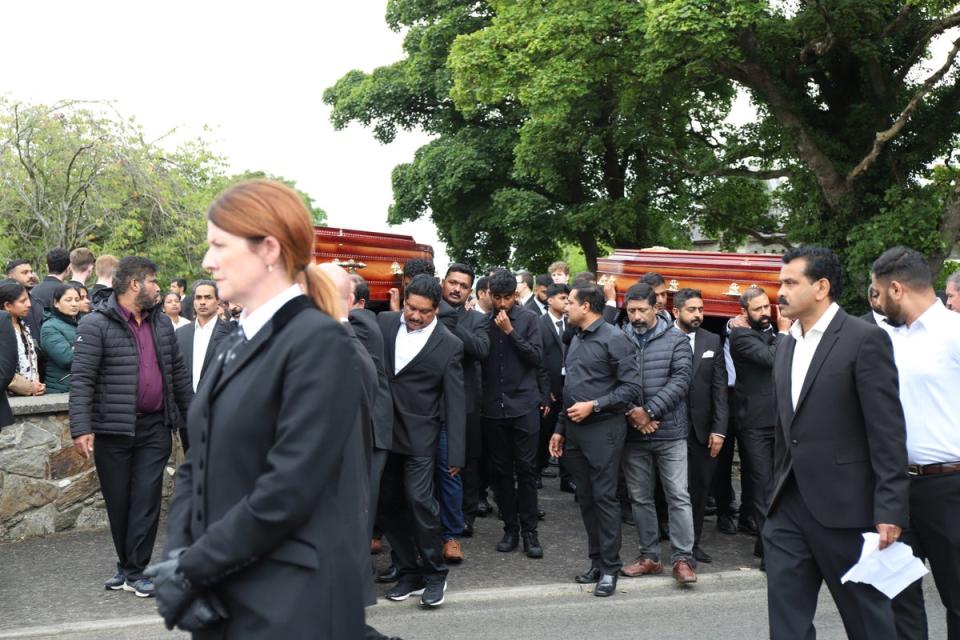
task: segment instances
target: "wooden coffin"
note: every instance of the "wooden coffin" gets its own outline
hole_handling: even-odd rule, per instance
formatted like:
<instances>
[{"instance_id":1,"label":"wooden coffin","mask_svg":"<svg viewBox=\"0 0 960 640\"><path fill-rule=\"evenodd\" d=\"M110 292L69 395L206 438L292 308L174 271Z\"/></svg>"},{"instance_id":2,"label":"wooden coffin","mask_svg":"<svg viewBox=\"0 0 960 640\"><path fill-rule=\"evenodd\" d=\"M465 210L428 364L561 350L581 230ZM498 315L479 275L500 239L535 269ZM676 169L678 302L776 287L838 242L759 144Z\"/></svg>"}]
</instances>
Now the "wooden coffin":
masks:
<instances>
[{"instance_id":1,"label":"wooden coffin","mask_svg":"<svg viewBox=\"0 0 960 640\"><path fill-rule=\"evenodd\" d=\"M776 303L782 257L776 254L756 254L690 251L658 249L616 249L612 255L598 260L598 281L602 283L612 278L616 287L620 304L626 290L647 272L657 272L664 278L671 293L687 287L698 289L703 293L705 316L730 317L740 314L739 298L744 289L752 285L762 286L772 302ZM668 300L668 308L672 307L672 294Z\"/></svg>"},{"instance_id":2,"label":"wooden coffin","mask_svg":"<svg viewBox=\"0 0 960 640\"><path fill-rule=\"evenodd\" d=\"M330 227L315 227L314 263L333 262L364 277L369 285L371 302L382 303L389 301L389 288L400 288L403 265L411 258L433 259L434 253L432 246L416 243L413 237L405 235Z\"/></svg>"}]
</instances>

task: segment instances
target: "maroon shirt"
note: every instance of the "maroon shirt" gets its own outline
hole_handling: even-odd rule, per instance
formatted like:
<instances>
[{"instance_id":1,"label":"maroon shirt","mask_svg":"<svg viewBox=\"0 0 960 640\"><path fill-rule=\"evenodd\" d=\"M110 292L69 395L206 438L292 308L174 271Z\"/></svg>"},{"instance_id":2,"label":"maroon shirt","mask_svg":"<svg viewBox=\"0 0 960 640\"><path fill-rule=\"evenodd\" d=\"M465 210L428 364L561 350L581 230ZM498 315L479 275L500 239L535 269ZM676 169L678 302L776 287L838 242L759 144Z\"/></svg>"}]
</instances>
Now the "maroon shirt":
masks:
<instances>
[{"instance_id":1,"label":"maroon shirt","mask_svg":"<svg viewBox=\"0 0 960 640\"><path fill-rule=\"evenodd\" d=\"M136 341L138 354L138 377L136 411L140 413L152 413L159 412L163 407L163 388L162 375L153 337L149 314L141 314L142 322L138 323L133 314L119 303L117 307L127 323Z\"/></svg>"}]
</instances>

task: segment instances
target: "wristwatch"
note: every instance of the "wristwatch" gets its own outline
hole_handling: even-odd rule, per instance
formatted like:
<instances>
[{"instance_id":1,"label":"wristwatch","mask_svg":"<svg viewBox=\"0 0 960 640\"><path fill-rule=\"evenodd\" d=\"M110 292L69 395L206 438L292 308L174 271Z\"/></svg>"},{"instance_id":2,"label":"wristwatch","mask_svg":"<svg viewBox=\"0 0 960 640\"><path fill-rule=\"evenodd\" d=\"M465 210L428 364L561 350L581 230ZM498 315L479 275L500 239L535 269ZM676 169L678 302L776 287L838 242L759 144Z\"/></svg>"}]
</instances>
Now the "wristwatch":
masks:
<instances>
[{"instance_id":1,"label":"wristwatch","mask_svg":"<svg viewBox=\"0 0 960 640\"><path fill-rule=\"evenodd\" d=\"M599 400L594 400L593 403L593 413L598 413L600 410L600 405Z\"/></svg>"},{"instance_id":2,"label":"wristwatch","mask_svg":"<svg viewBox=\"0 0 960 640\"><path fill-rule=\"evenodd\" d=\"M647 415L651 420L656 420L656 418L653 411L649 406L645 405L641 408L643 408Z\"/></svg>"}]
</instances>

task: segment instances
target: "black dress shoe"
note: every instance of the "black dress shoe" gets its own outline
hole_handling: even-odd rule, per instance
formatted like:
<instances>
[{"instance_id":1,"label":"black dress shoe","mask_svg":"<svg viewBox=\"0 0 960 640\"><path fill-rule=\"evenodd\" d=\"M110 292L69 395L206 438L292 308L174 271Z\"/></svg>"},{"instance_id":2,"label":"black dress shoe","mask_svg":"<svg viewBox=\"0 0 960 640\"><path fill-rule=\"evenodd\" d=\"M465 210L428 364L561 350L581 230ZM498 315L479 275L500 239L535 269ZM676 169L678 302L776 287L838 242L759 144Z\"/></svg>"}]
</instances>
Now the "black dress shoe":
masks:
<instances>
[{"instance_id":1,"label":"black dress shoe","mask_svg":"<svg viewBox=\"0 0 960 640\"><path fill-rule=\"evenodd\" d=\"M486 498L482 498L478 501L476 517L486 517L493 510Z\"/></svg>"},{"instance_id":2,"label":"black dress shoe","mask_svg":"<svg viewBox=\"0 0 960 640\"><path fill-rule=\"evenodd\" d=\"M565 492L573 494L577 493L576 492L576 485L574 481L570 480L561 480L560 487L561 492Z\"/></svg>"},{"instance_id":3,"label":"black dress shoe","mask_svg":"<svg viewBox=\"0 0 960 640\"><path fill-rule=\"evenodd\" d=\"M471 524L465 524L462 533L462 537L471 538L474 536L474 526Z\"/></svg>"},{"instance_id":4,"label":"black dress shoe","mask_svg":"<svg viewBox=\"0 0 960 640\"><path fill-rule=\"evenodd\" d=\"M545 520L546 512L543 510L538 510L537 515L539 521L541 521Z\"/></svg>"},{"instance_id":5,"label":"black dress shoe","mask_svg":"<svg viewBox=\"0 0 960 640\"><path fill-rule=\"evenodd\" d=\"M398 569L395 565L391 564L385 571L378 573L374 580L378 583L391 583L396 582L399 578L399 573Z\"/></svg>"},{"instance_id":6,"label":"black dress shoe","mask_svg":"<svg viewBox=\"0 0 960 640\"><path fill-rule=\"evenodd\" d=\"M737 531L731 515L719 515L717 519L717 529L722 533L729 535L735 535Z\"/></svg>"},{"instance_id":7,"label":"black dress shoe","mask_svg":"<svg viewBox=\"0 0 960 640\"><path fill-rule=\"evenodd\" d=\"M752 517L739 518L738 529L752 536L759 536L759 531L756 520Z\"/></svg>"},{"instance_id":8,"label":"black dress shoe","mask_svg":"<svg viewBox=\"0 0 960 640\"><path fill-rule=\"evenodd\" d=\"M519 535L515 533L506 532L496 546L496 550L500 552L509 552L515 550L519 544Z\"/></svg>"},{"instance_id":9,"label":"black dress shoe","mask_svg":"<svg viewBox=\"0 0 960 640\"><path fill-rule=\"evenodd\" d=\"M705 508L705 516L712 516L717 514L717 505L714 497L710 496L707 500Z\"/></svg>"},{"instance_id":10,"label":"black dress shoe","mask_svg":"<svg viewBox=\"0 0 960 640\"><path fill-rule=\"evenodd\" d=\"M535 559L543 558L543 549L539 542L537 534L534 532L528 532L523 534L523 548L527 557Z\"/></svg>"},{"instance_id":11,"label":"black dress shoe","mask_svg":"<svg viewBox=\"0 0 960 640\"><path fill-rule=\"evenodd\" d=\"M603 574L598 581L593 594L598 597L607 597L613 594L615 591L617 583L617 574Z\"/></svg>"},{"instance_id":12,"label":"black dress shoe","mask_svg":"<svg viewBox=\"0 0 960 640\"><path fill-rule=\"evenodd\" d=\"M591 567L583 573L575 576L575 582L579 584L587 584L596 583L600 578L602 574L600 569L596 567Z\"/></svg>"},{"instance_id":13,"label":"black dress shoe","mask_svg":"<svg viewBox=\"0 0 960 640\"><path fill-rule=\"evenodd\" d=\"M696 561L706 563L712 563L712 557L704 551L698 546L693 546L693 555Z\"/></svg>"},{"instance_id":14,"label":"black dress shoe","mask_svg":"<svg viewBox=\"0 0 960 640\"><path fill-rule=\"evenodd\" d=\"M548 465L548 466L543 469L540 474L543 477L550 478L554 478L558 476L557 470L553 468Z\"/></svg>"}]
</instances>

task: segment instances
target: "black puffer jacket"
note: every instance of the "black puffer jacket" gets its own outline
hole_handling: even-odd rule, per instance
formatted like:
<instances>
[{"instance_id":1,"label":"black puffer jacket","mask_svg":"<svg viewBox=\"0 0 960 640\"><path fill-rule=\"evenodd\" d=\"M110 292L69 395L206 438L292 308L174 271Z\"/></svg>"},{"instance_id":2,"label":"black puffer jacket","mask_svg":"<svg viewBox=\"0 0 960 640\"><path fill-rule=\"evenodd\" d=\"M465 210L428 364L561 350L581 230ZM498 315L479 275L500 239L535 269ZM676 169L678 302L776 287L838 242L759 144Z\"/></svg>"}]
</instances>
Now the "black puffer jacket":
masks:
<instances>
[{"instance_id":1,"label":"black puffer jacket","mask_svg":"<svg viewBox=\"0 0 960 640\"><path fill-rule=\"evenodd\" d=\"M688 337L658 314L657 324L638 355L640 365L642 393L636 404L649 407L660 425L656 431L646 436L633 428L628 430L627 440L674 440L687 438L689 426L687 396L692 373L692 351ZM631 337L632 327L628 322L622 329Z\"/></svg>"},{"instance_id":2,"label":"black puffer jacket","mask_svg":"<svg viewBox=\"0 0 960 640\"><path fill-rule=\"evenodd\" d=\"M134 337L118 308L116 296L112 296L81 320L77 329L71 373L69 408L71 435L76 437L90 433L133 436L135 427L138 374L138 351ZM173 430L182 427L193 395L191 375L183 360L170 319L162 313L161 305L157 305L149 314L155 348L159 358L163 384L165 425Z\"/></svg>"}]
</instances>

